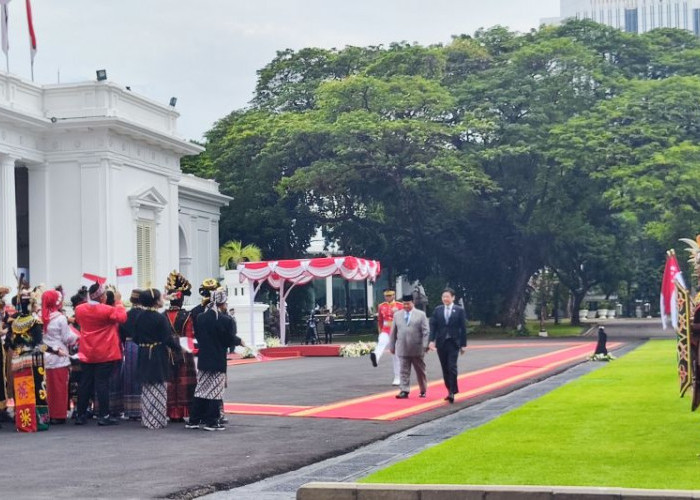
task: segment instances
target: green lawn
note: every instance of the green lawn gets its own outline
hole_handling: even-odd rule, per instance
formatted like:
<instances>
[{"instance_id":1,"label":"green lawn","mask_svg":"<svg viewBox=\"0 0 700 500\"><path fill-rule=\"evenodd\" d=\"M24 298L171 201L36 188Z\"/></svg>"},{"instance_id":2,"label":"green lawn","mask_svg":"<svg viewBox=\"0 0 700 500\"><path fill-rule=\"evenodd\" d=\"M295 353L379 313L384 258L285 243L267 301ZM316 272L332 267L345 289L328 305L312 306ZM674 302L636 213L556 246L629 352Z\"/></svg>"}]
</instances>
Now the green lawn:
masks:
<instances>
[{"instance_id":1,"label":"green lawn","mask_svg":"<svg viewBox=\"0 0 700 500\"><path fill-rule=\"evenodd\" d=\"M592 326L587 324L580 326L571 326L569 318L561 320L560 324L555 324L553 320L547 320L544 325L549 337L558 337L579 336ZM470 322L469 327L469 335L475 338L488 338L519 337L518 333L514 330L497 327L482 325L477 322ZM537 320L526 320L527 334L523 336L537 336L540 329L540 322Z\"/></svg>"},{"instance_id":2,"label":"green lawn","mask_svg":"<svg viewBox=\"0 0 700 500\"><path fill-rule=\"evenodd\" d=\"M689 395L680 400L677 386L675 341L651 341L627 355L553 392L478 428L466 432L409 459L369 476L363 482L476 484L487 485L546 485L599 486L663 489L700 489L700 413L691 413Z\"/></svg>"}]
</instances>

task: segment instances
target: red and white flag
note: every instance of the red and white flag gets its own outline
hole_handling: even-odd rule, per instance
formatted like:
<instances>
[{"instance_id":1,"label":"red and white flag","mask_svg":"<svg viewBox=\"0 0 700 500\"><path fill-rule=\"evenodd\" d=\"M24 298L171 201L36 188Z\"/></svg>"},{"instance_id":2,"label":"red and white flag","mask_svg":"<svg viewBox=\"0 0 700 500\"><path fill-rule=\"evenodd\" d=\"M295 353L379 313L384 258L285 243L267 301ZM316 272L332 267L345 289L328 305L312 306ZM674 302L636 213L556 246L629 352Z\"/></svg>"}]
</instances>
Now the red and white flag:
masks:
<instances>
[{"instance_id":1,"label":"red and white flag","mask_svg":"<svg viewBox=\"0 0 700 500\"><path fill-rule=\"evenodd\" d=\"M668 317L670 317L672 326L677 329L678 325L677 298L677 293L675 285L676 282L685 288L685 284L675 254L671 251L667 253L667 258L664 272L662 280L660 299L660 311L663 328L666 329Z\"/></svg>"},{"instance_id":2,"label":"red and white flag","mask_svg":"<svg viewBox=\"0 0 700 500\"><path fill-rule=\"evenodd\" d=\"M11 0L0 0L0 4L1 8L0 10L1 42L2 50L7 57L9 50L8 27L8 5Z\"/></svg>"},{"instance_id":3,"label":"red and white flag","mask_svg":"<svg viewBox=\"0 0 700 500\"><path fill-rule=\"evenodd\" d=\"M106 284L107 278L97 275L89 273L83 273L81 281L81 284L88 287L88 288L95 283L98 283L102 285Z\"/></svg>"},{"instance_id":4,"label":"red and white flag","mask_svg":"<svg viewBox=\"0 0 700 500\"><path fill-rule=\"evenodd\" d=\"M35 55L37 51L37 45L35 33L33 25L32 11L31 6L30 0L26 0L26 9L30 42L31 63L33 64Z\"/></svg>"},{"instance_id":5,"label":"red and white flag","mask_svg":"<svg viewBox=\"0 0 700 500\"><path fill-rule=\"evenodd\" d=\"M133 267L125 267L123 268L116 268L116 275L117 287L121 287L122 285L126 285L133 284L134 279L133 272Z\"/></svg>"}]
</instances>

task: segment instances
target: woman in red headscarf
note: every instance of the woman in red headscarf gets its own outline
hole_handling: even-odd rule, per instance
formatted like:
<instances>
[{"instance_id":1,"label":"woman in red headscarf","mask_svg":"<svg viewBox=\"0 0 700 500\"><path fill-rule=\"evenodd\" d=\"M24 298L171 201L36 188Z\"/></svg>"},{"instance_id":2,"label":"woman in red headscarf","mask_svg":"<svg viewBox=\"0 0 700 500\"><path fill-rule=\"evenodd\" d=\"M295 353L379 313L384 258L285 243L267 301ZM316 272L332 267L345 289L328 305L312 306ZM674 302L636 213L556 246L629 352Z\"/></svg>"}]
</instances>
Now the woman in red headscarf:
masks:
<instances>
[{"instance_id":1,"label":"woman in red headscarf","mask_svg":"<svg viewBox=\"0 0 700 500\"><path fill-rule=\"evenodd\" d=\"M48 405L51 424L60 424L65 423L67 416L68 384L70 369L69 347L75 346L79 336L70 329L66 316L61 311L63 299L58 290L47 290L42 295L42 307L41 312L44 332L43 341L50 348L45 354L45 361Z\"/></svg>"}]
</instances>

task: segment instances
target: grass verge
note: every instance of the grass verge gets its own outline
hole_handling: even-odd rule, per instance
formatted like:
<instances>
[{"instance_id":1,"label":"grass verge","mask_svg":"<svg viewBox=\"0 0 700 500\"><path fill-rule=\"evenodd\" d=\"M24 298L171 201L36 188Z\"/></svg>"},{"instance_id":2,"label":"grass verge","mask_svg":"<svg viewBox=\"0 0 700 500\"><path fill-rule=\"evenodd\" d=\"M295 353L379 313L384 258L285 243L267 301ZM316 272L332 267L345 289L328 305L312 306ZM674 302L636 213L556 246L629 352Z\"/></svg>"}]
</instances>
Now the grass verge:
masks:
<instances>
[{"instance_id":1,"label":"grass verge","mask_svg":"<svg viewBox=\"0 0 700 500\"><path fill-rule=\"evenodd\" d=\"M676 369L675 341L653 341L597 370L478 428L466 432L411 458L369 476L363 482L430 484L534 485L599 486L662 489L700 489L700 413L691 413L689 396L679 399Z\"/></svg>"}]
</instances>

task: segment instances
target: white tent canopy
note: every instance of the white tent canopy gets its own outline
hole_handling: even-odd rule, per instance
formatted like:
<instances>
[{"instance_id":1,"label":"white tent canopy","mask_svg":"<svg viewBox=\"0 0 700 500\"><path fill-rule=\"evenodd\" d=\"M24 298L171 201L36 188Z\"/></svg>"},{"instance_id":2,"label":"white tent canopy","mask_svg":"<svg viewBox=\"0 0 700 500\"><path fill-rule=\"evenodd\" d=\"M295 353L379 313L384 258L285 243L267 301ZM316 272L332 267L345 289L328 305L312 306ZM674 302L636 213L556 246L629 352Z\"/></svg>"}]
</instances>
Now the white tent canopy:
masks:
<instances>
[{"instance_id":1,"label":"white tent canopy","mask_svg":"<svg viewBox=\"0 0 700 500\"><path fill-rule=\"evenodd\" d=\"M314 279L338 275L347 280L356 281L362 281L368 279L374 282L380 272L380 262L349 256L337 257L251 262L240 263L237 267L241 283L247 279L249 283L251 309L254 303L254 298L263 282L267 282L274 288L279 290L280 296L279 308L280 316L280 339L282 344L286 344L286 299L293 286L306 284ZM255 337L251 320L251 337L255 344Z\"/></svg>"}]
</instances>

